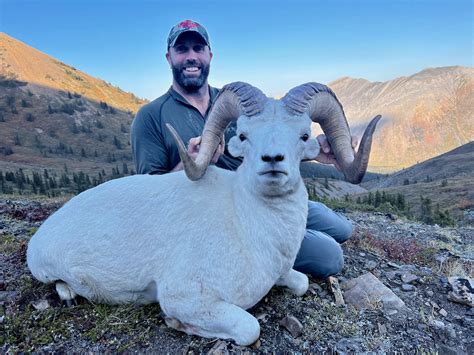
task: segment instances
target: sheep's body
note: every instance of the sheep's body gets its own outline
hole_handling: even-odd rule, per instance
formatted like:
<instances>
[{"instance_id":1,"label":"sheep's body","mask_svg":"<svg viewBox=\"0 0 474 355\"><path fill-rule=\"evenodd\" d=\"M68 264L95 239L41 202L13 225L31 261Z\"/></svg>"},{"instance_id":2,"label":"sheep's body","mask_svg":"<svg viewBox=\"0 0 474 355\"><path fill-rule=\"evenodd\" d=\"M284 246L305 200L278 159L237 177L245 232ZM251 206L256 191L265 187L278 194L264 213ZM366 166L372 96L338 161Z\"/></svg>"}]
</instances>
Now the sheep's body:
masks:
<instances>
[{"instance_id":1,"label":"sheep's body","mask_svg":"<svg viewBox=\"0 0 474 355\"><path fill-rule=\"evenodd\" d=\"M44 282L54 282L61 298L66 301L78 294L92 300L110 303L142 303L159 302L168 325L188 333L209 337L232 338L239 344L248 345L258 339L260 328L257 320L244 310L253 306L276 284L290 287L298 296L304 294L308 287L308 277L291 269L305 233L307 213L307 193L299 172L299 164L302 159L314 158L320 150L316 140L309 140L311 121L307 115L290 116L281 102L268 100L259 118L242 116L237 120L237 134L228 143L231 154L245 158L235 173L211 166L200 180L192 182L181 172L162 175L137 175L111 181L78 195L45 221L30 241L27 254L28 265L34 277Z\"/></svg>"},{"instance_id":2,"label":"sheep's body","mask_svg":"<svg viewBox=\"0 0 474 355\"><path fill-rule=\"evenodd\" d=\"M197 304L209 303L209 307L214 308L213 303L222 301L246 309L258 302L280 278L290 271L304 234L307 210L307 195L302 181L295 193L280 199L257 199L237 182L239 174L211 167L205 176L197 182L190 182L182 172L159 176L137 175L110 181L76 196L47 220L39 229L31 241L28 250L28 264L34 276L42 282L64 281L74 292L89 299L109 303L137 302L142 303L159 302L166 316L180 320L175 327L188 332L206 336L205 332L188 329L182 324L191 323L190 315L196 316ZM297 293L305 293L307 285L303 280L296 288ZM206 210L206 219L199 218L201 210Z\"/></svg>"}]
</instances>

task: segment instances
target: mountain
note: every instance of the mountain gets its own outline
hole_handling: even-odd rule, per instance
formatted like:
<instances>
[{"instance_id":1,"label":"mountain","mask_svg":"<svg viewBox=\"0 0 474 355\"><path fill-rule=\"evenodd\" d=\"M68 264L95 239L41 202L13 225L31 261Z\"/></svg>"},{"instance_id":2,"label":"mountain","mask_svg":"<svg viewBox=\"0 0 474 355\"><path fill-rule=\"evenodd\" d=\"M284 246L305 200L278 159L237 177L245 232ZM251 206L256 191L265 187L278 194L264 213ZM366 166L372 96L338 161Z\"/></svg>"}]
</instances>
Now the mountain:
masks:
<instances>
[{"instance_id":1,"label":"mountain","mask_svg":"<svg viewBox=\"0 0 474 355\"><path fill-rule=\"evenodd\" d=\"M343 105L354 134L361 136L363 129L371 118L378 114L383 116L375 134L369 167L370 171L387 172L396 171L441 154L474 140L474 68L454 66L452 67L430 68L413 75L384 82L371 82L365 79L341 78L329 84Z\"/></svg>"},{"instance_id":2,"label":"mountain","mask_svg":"<svg viewBox=\"0 0 474 355\"><path fill-rule=\"evenodd\" d=\"M429 200L433 209L437 206L443 210L447 210L459 222L472 224L474 220L474 141L453 150L393 174L385 178L374 179L363 183L362 186L373 193L379 191L393 195L402 194L415 215L421 215L422 197ZM354 201L358 196L362 198L368 194L355 192L353 196Z\"/></svg>"},{"instance_id":3,"label":"mountain","mask_svg":"<svg viewBox=\"0 0 474 355\"><path fill-rule=\"evenodd\" d=\"M371 188L385 188L406 185L416 182L442 180L450 178L472 178L474 181L474 141L435 157L393 174L384 179L372 180L365 185Z\"/></svg>"},{"instance_id":4,"label":"mountain","mask_svg":"<svg viewBox=\"0 0 474 355\"><path fill-rule=\"evenodd\" d=\"M7 78L12 78L32 84L51 89L79 94L91 100L105 102L109 105L122 110L135 112L147 101L140 99L131 93L125 92L105 81L91 76L40 51L26 44L11 37L4 33L0 32L0 75Z\"/></svg>"},{"instance_id":5,"label":"mountain","mask_svg":"<svg viewBox=\"0 0 474 355\"><path fill-rule=\"evenodd\" d=\"M23 169L26 174L31 176L33 171L42 171L47 169L58 177L63 172L69 174L83 172L97 176L100 172L99 181L108 177L131 173L133 164L129 146L130 136L130 126L135 113L146 101L140 99L135 96L59 61L3 33L0 33L0 170L14 172Z\"/></svg>"}]
</instances>

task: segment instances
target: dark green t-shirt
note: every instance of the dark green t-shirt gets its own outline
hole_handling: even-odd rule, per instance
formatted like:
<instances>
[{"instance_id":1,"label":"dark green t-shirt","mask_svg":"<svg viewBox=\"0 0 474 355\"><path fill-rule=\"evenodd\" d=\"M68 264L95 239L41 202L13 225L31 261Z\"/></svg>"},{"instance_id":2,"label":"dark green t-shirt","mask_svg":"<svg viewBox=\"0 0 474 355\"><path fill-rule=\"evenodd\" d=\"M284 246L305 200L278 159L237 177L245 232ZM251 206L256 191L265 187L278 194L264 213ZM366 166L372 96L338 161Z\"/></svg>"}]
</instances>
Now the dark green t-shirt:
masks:
<instances>
[{"instance_id":1,"label":"dark green t-shirt","mask_svg":"<svg viewBox=\"0 0 474 355\"><path fill-rule=\"evenodd\" d=\"M142 107L138 112L132 124L131 137L132 152L137 173L142 174L161 174L169 172L180 162L177 146L165 123L171 124L186 144L190 139L201 135L209 110L205 117L183 97L171 87L167 93ZM235 170L243 160L231 156L226 145L225 152L219 159L215 166L230 170ZM226 144L235 134L235 122L228 126L225 132L225 138ZM218 89L210 87L210 94L211 106L217 97Z\"/></svg>"}]
</instances>

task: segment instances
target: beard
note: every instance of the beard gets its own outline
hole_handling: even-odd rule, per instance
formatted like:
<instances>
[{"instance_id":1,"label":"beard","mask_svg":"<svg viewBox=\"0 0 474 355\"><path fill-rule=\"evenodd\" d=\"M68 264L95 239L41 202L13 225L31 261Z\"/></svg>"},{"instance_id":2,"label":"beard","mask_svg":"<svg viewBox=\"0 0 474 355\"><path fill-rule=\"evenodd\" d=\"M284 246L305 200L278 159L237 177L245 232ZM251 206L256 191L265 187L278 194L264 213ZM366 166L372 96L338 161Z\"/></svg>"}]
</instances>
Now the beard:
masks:
<instances>
[{"instance_id":1,"label":"beard","mask_svg":"<svg viewBox=\"0 0 474 355\"><path fill-rule=\"evenodd\" d=\"M204 65L199 65L195 62L191 63L189 62L180 66L171 65L174 80L185 90L190 93L194 93L198 91L206 82L210 71L210 64ZM201 74L197 77L190 77L186 76L185 72L185 68L191 66L195 66L201 69Z\"/></svg>"}]
</instances>

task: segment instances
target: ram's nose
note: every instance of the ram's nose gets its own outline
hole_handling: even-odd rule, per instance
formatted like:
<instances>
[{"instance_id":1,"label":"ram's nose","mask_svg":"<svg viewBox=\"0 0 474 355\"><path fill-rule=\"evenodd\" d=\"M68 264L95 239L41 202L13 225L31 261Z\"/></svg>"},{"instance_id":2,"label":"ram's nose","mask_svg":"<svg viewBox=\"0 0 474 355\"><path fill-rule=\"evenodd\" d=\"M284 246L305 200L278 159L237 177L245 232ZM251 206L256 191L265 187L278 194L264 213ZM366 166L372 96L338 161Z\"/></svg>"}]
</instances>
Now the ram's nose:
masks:
<instances>
[{"instance_id":1,"label":"ram's nose","mask_svg":"<svg viewBox=\"0 0 474 355\"><path fill-rule=\"evenodd\" d=\"M262 155L261 158L263 162L274 164L280 162L284 161L285 158L284 155L280 154L275 154L277 155Z\"/></svg>"}]
</instances>

